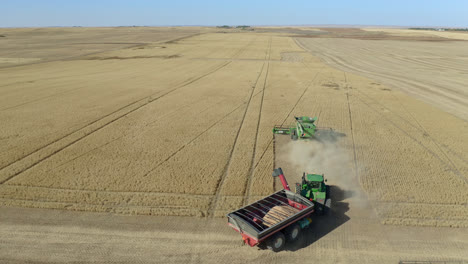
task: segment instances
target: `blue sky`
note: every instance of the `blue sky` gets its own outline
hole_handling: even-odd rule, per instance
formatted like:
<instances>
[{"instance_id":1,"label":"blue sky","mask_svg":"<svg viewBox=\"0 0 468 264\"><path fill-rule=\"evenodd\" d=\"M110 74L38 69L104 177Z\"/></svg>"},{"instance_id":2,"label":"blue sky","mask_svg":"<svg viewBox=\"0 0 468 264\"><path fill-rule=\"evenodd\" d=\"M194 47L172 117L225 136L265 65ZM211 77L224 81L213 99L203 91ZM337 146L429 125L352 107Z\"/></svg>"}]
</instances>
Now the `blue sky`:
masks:
<instances>
[{"instance_id":1,"label":"blue sky","mask_svg":"<svg viewBox=\"0 0 468 264\"><path fill-rule=\"evenodd\" d=\"M159 26L166 25L282 25L314 25L319 24L352 25L440 26L468 27L468 1L464 0L404 0L383 1L357 0L311 0L307 1L297 0L269 0L256 0L217 1L213 0L199 1L177 0L170 1L128 0L26 0L1 0L0 27L81 26L114 26L147 25Z\"/></svg>"}]
</instances>

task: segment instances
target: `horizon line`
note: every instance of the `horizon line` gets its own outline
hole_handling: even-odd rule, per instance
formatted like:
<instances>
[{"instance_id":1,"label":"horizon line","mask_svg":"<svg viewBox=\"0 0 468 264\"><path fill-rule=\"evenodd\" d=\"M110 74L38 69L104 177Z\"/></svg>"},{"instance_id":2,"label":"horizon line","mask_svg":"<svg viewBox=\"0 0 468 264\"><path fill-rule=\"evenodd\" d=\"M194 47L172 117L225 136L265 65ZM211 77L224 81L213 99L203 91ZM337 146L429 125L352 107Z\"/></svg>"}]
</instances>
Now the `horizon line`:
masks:
<instances>
[{"instance_id":1,"label":"horizon line","mask_svg":"<svg viewBox=\"0 0 468 264\"><path fill-rule=\"evenodd\" d=\"M363 24L259 24L255 25L241 24L227 24L205 25L186 25L174 24L172 25L123 25L115 26L117 25L83 26L82 25L64 26L55 25L49 26L18 26L4 27L0 26L0 28L71 28L75 27L92 28L103 28L126 27L211 27L228 26L232 27L239 26L262 27L269 27L273 26L278 27L376 27L399 28L451 28L455 29L464 28L468 28L468 27L447 26L419 25L385 25Z\"/></svg>"}]
</instances>

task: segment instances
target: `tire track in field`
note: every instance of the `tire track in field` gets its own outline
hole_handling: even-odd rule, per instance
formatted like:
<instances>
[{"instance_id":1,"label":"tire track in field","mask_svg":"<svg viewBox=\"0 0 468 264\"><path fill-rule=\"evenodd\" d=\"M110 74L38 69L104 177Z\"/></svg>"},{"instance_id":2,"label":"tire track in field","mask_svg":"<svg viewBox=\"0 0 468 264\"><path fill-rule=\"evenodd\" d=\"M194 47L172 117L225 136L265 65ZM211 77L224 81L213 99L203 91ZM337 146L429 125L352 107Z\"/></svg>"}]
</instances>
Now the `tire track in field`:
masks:
<instances>
[{"instance_id":1,"label":"tire track in field","mask_svg":"<svg viewBox=\"0 0 468 264\"><path fill-rule=\"evenodd\" d=\"M18 104L3 108L0 109L0 112L5 111L6 111L24 106L29 104L33 104L40 101L48 101L48 99L63 95L64 95L77 92L77 91L90 88L90 86L85 85L79 87L66 90L58 92L55 93L27 101ZM78 75L75 76L88 76L102 74L100 73L93 73L92 74ZM160 74L163 74L167 72L170 72L172 70L168 70L164 72L160 72ZM137 78L144 75L140 75L135 76L133 77ZM49 79L55 79L53 78L46 78ZM65 82L69 81L70 80L66 80Z\"/></svg>"},{"instance_id":2,"label":"tire track in field","mask_svg":"<svg viewBox=\"0 0 468 264\"><path fill-rule=\"evenodd\" d=\"M291 114L295 109L305 94L308 90L319 74L321 72L317 72L313 79L312 79L306 87L301 95L298 99L285 118L281 123L282 127L286 121ZM273 136L268 143L267 146L260 157L257 163L255 164L254 169L255 170L263 158L270 145L273 143L273 169L276 169L276 164L275 162L276 158L275 153L276 155L275 148L275 134L273 134ZM274 180L273 183L273 188L276 189L276 180Z\"/></svg>"},{"instance_id":3,"label":"tire track in field","mask_svg":"<svg viewBox=\"0 0 468 264\"><path fill-rule=\"evenodd\" d=\"M241 108L244 103L242 103L227 114L225 115L199 134L188 142L180 147L166 158L166 159L161 162L153 168L144 174L142 177L146 177L149 174L154 171L182 150L208 131L226 118L240 108Z\"/></svg>"},{"instance_id":4,"label":"tire track in field","mask_svg":"<svg viewBox=\"0 0 468 264\"><path fill-rule=\"evenodd\" d=\"M337 68L340 70L346 70L357 73L372 79L376 76L385 80L389 80L395 83L398 83L417 88L417 91L404 89L402 90L396 85L390 85L392 86L408 94L417 95L419 96L420 92L422 91L426 93L424 101L428 101L427 97L429 93L449 101L453 104L455 103L459 107L465 107L465 102L452 94L448 95L440 92L439 90L448 90L444 88L446 87L436 86L437 89L427 84L421 84L414 80L412 81L402 77L386 74L380 73L375 71L371 71L361 68L359 68L348 63L342 58L338 57L333 57L333 55L325 53L320 53L319 57L321 61L328 65L335 65L331 67ZM454 111L446 112L449 110L442 110L453 116L460 119L465 119L460 114L456 114L452 113ZM429 104L437 103L437 100L429 100ZM312 54L315 54L311 51L308 51ZM375 69L376 65L372 65ZM443 108L437 107L443 109Z\"/></svg>"},{"instance_id":5,"label":"tire track in field","mask_svg":"<svg viewBox=\"0 0 468 264\"><path fill-rule=\"evenodd\" d=\"M233 61L228 61L214 67L214 69L197 77L190 78L174 88L169 90L154 98L150 98L153 96L161 93L159 92L132 102L82 127L39 148L17 160L10 163L0 169L0 178L2 172L9 167L13 166L19 162L24 161L28 164L22 168L14 170L2 180L0 180L0 185L10 180L16 176L33 167L43 161L54 155L84 138L94 133L115 122L133 112L167 95L191 84L201 79L218 71L231 63ZM25 160L33 155L38 153L49 147L53 147L54 144L58 144L63 140L64 140L76 133L80 133L81 131L84 135L80 135L75 139L68 142L63 146L59 146L44 157L27 162ZM258 38L254 38L246 45L240 48L232 57L235 57L242 53L246 48L254 42ZM104 121L104 125L98 125L97 128L91 128L89 127L115 114L117 117L113 118L109 121ZM92 130L88 132L82 131L87 129ZM124 111L127 107L131 108L130 110ZM124 113L119 113L121 111Z\"/></svg>"},{"instance_id":6,"label":"tire track in field","mask_svg":"<svg viewBox=\"0 0 468 264\"><path fill-rule=\"evenodd\" d=\"M0 198L0 205L5 206L20 202L21 203L28 202L32 204L32 206L28 206L23 204L19 205L22 207L44 208L44 204L55 204L55 207L45 207L52 209L68 210L79 211L90 211L88 207L91 207L98 212L106 212L119 213L119 209L126 209L130 212L135 213L138 215L147 215L147 210L158 209L165 209L170 210L169 212L174 213L171 215L178 216L193 216L185 212L189 211L193 211L198 213L197 215L203 215L203 211L202 208L195 208L192 206L173 206L161 205L157 206L137 205L110 205L99 203L86 203L66 201L67 202L53 201L46 201L30 199L20 199ZM120 210L120 213L126 214L125 210ZM68 209L73 206L77 206L80 208L74 208ZM10 203L1 203L7 201Z\"/></svg>"},{"instance_id":7,"label":"tire track in field","mask_svg":"<svg viewBox=\"0 0 468 264\"><path fill-rule=\"evenodd\" d=\"M243 116L236 134L232 148L231 148L227 163L226 163L219 181L218 182L215 189L216 191L214 196L210 204L209 208L207 212L207 216L214 217L214 211L216 211L218 206L220 195L224 182L228 175L228 171L231 165L233 154L236 147L239 136L243 126L245 122L245 120L251 101L254 96L254 91L261 76L265 65L265 61L262 65L260 72L256 79L255 83L250 94Z\"/></svg>"},{"instance_id":8,"label":"tire track in field","mask_svg":"<svg viewBox=\"0 0 468 264\"><path fill-rule=\"evenodd\" d=\"M357 91L366 97L373 102L381 106L386 109L390 112L397 116L404 121L410 126L422 133L426 137L430 139L436 146L439 150L446 158L451 164L454 169L460 173L458 167L454 164L453 160L449 157L446 151L450 152L466 164L468 164L467 160L460 156L450 148L447 145L444 150L439 142L434 138L428 132L411 112L400 102L396 96L390 93L395 100L399 102L404 111L414 120L417 125L415 125L411 122L399 114L395 112L376 100L362 92L358 90Z\"/></svg>"},{"instance_id":9,"label":"tire track in field","mask_svg":"<svg viewBox=\"0 0 468 264\"><path fill-rule=\"evenodd\" d=\"M426 146L424 146L430 153L434 155L453 171L461 177L461 174L457 167L452 160L442 148L444 148L462 161L466 164L468 164L468 161L465 159L458 153L449 147L439 142L431 136L429 134L421 125L418 121L416 121L420 127L419 128L411 122L404 118L399 115L369 96L362 92L358 90L357 91L364 96L365 96L375 103L380 105L396 115L409 124L410 126L423 133L423 135L428 135L428 136L447 159L451 165L441 160L441 158L432 151ZM425 88L418 85L407 80L404 80L397 77L387 76L382 75L384 74L374 72L370 72L366 70L360 69L357 68L345 63L345 62L330 55L321 54L336 65L356 71L365 74L374 74L378 76L387 78L395 81L399 81L408 85L417 86L423 89ZM416 120L416 119L411 113L410 115ZM326 59L324 63L328 63ZM438 94L437 92L433 91L434 93ZM304 48L301 44L300 47ZM404 110L409 113L406 109ZM296 43L298 42L296 39ZM377 112L376 110L373 111ZM415 140L414 138L411 139Z\"/></svg>"},{"instance_id":10,"label":"tire track in field","mask_svg":"<svg viewBox=\"0 0 468 264\"><path fill-rule=\"evenodd\" d=\"M125 105L97 119L96 119L89 123L51 142L35 150L19 159L8 164L1 168L0 167L0 171L14 163L22 159L27 157L32 154L61 140L72 135L77 132L95 124L104 119L112 115L124 110L125 108L130 107L141 102L147 101L145 105L149 103L159 99L178 89L182 88L207 76L208 75L213 73L223 67L229 63L225 63L220 66L200 76L194 78L192 77L178 85L172 90L166 88L166 92L159 96L155 98L151 99L151 97L160 93L161 91L155 93L136 100ZM144 106L144 105L138 107L140 108ZM122 115L128 114L127 112Z\"/></svg>"},{"instance_id":11,"label":"tire track in field","mask_svg":"<svg viewBox=\"0 0 468 264\"><path fill-rule=\"evenodd\" d=\"M169 116L181 110L182 109L191 107L194 104L186 104L180 108L169 112L160 116L152 121L148 123L146 123L144 127L141 127L141 130L136 130L138 131L132 130L131 132L122 134L122 135L115 138L109 141L95 147L73 158L62 163L57 166L46 171L46 173L53 170L61 167L67 164L88 154L98 149L100 149L127 136L132 134L132 139L141 134L145 132L146 132L145 128L154 123L162 119L167 116ZM222 102L226 101L227 100L223 100L213 105L209 106L198 113L200 114L212 108L216 105L221 103Z\"/></svg>"},{"instance_id":12,"label":"tire track in field","mask_svg":"<svg viewBox=\"0 0 468 264\"><path fill-rule=\"evenodd\" d=\"M7 185L0 186L0 191L2 187L12 187L26 189L38 189L52 191L69 191L78 193L81 192L91 192L99 194L144 194L160 196L169 196L186 197L203 198L210 197L214 197L214 194L198 194L186 193L168 192L146 191L133 191L111 190L106 190L86 189L80 188L82 189L77 189L61 187L55 187L33 186L29 186L17 184L9 184ZM223 195L223 197L235 197L233 198L243 197L240 195ZM0 198L6 198L2 192ZM379 203L384 203L383 201Z\"/></svg>"},{"instance_id":13,"label":"tire track in field","mask_svg":"<svg viewBox=\"0 0 468 264\"><path fill-rule=\"evenodd\" d=\"M244 189L244 193L243 197L242 204L245 205L249 195L250 197L250 192L254 170L253 165L255 161L256 153L257 146L260 127L261 118L262 114L264 98L264 96L269 72L270 64L271 51L272 37L270 36L269 46L268 51L268 55L266 73L263 85L262 94L259 112L258 120L256 130L256 135L255 137L252 158L249 169L248 176Z\"/></svg>"},{"instance_id":14,"label":"tire track in field","mask_svg":"<svg viewBox=\"0 0 468 264\"><path fill-rule=\"evenodd\" d=\"M467 178L460 173L456 168L454 168L428 147L419 140L413 136L409 132L402 128L397 124L384 115L381 114L378 110L374 108L361 97L359 95L355 94L356 97L365 105L369 108L375 113L380 116L389 123L393 126L399 130L405 135L411 139L423 148L428 152L434 157L447 167L457 176L466 183L468 183L468 178Z\"/></svg>"},{"instance_id":15,"label":"tire track in field","mask_svg":"<svg viewBox=\"0 0 468 264\"><path fill-rule=\"evenodd\" d=\"M232 62L226 62L204 74L186 82L154 98L151 98L154 94L142 99L137 100L118 109L62 137L51 142L46 145L7 165L0 169L0 173L9 167L14 165L19 162L24 161L29 164L8 176L0 182L2 184L10 180L14 177L33 167L64 149L72 145L86 137L100 130L133 112L163 97L214 73ZM53 148L50 153L41 158L35 160L32 156L33 161L25 161L33 155L38 153L49 147ZM53 144L59 144L75 134L80 132L84 134L78 135L77 138L65 143L66 144L54 148ZM98 124L101 121L105 122L102 125ZM91 130L86 133L85 129ZM104 120L109 117L110 117L110 120ZM98 127L91 127L96 124ZM116 115L116 117L111 117L112 115ZM127 110L126 108L131 108Z\"/></svg>"},{"instance_id":16,"label":"tire track in field","mask_svg":"<svg viewBox=\"0 0 468 264\"><path fill-rule=\"evenodd\" d=\"M241 107L244 103L242 103L233 110L227 114L217 121L215 123L199 134L187 143L182 146L157 165L149 171L142 176L144 177L146 176L158 168L173 157L174 156L181 151L187 146L193 142L212 128L230 115ZM249 46L256 40L256 38L251 40L248 44L237 51L233 56L234 57L238 56L240 54ZM252 94L251 94L247 106L248 107L250 103L250 99L252 98ZM226 65L232 62L233 61L228 61L230 62L226 62ZM236 142L237 140L238 134L236 137ZM254 88L253 90L252 88L252 93L253 93ZM257 80L258 82L258 77ZM245 118L245 113L244 116Z\"/></svg>"},{"instance_id":17,"label":"tire track in field","mask_svg":"<svg viewBox=\"0 0 468 264\"><path fill-rule=\"evenodd\" d=\"M382 216L382 220L389 219L387 220L395 219L402 220L406 219L417 220L427 220L434 221L438 223L443 223L443 221L447 221L460 222L464 223L465 227L468 223L468 221L464 219L461 220L457 219L443 218L439 217L435 218L429 217L424 217L406 216L405 217L399 216L387 216L389 217L384 216L383 218Z\"/></svg>"},{"instance_id":18,"label":"tire track in field","mask_svg":"<svg viewBox=\"0 0 468 264\"><path fill-rule=\"evenodd\" d=\"M63 163L56 167L55 168L61 167L62 166L70 162L88 154L97 149L99 149L124 137L130 134L131 133L126 133L128 134L124 134L110 141L96 147L74 158ZM191 106L191 104L186 104L186 105L176 110L170 112L161 116L150 122L144 125L146 127L151 124L156 122L162 118L163 117L171 114L180 110L181 109ZM210 107L209 107L202 111L203 112L208 109L212 107L211 105ZM139 132L138 134L144 133L143 132L144 130ZM236 52L236 54L240 53L241 52ZM51 168L49 171L52 170ZM249 42L252 43L252 42L253 41Z\"/></svg>"},{"instance_id":19,"label":"tire track in field","mask_svg":"<svg viewBox=\"0 0 468 264\"><path fill-rule=\"evenodd\" d=\"M448 163L442 160L442 158L434 152L427 146L420 142L415 138L411 137L413 140L417 141L427 150L434 156L439 159L442 163L448 167L456 174L460 176L462 175L458 168L453 161L441 147L437 140L435 140L419 122L404 106L400 101L400 104L402 107L415 121L418 124L419 128L411 122L397 113L396 113L381 103L362 92L358 90L357 91L361 94L366 97L373 102L381 106L397 116L406 123L410 126L419 131L423 133L423 137L425 134L434 144L437 148L445 157L448 161ZM466 161L460 157L461 159L466 162ZM377 114L377 110L373 110L376 112ZM392 96L396 99L394 95Z\"/></svg>"},{"instance_id":20,"label":"tire track in field","mask_svg":"<svg viewBox=\"0 0 468 264\"><path fill-rule=\"evenodd\" d=\"M316 74L313 78L308 84L301 95L296 102L289 112L288 114L282 122L281 125L282 127L286 121L291 114L295 109L312 84L316 79L321 72L321 71L316 73ZM255 164L254 169L255 170L263 158L270 145L273 143L273 169L276 169L275 156L275 135L273 135L273 136L269 141L266 148L265 149L259 159L257 163ZM276 181L273 181L273 189L276 189ZM303 63L306 67L310 69L310 67L305 63Z\"/></svg>"},{"instance_id":21,"label":"tire track in field","mask_svg":"<svg viewBox=\"0 0 468 264\"><path fill-rule=\"evenodd\" d=\"M343 71L346 88L347 92L346 91L346 96L348 108L349 118L351 135L353 147L354 168L355 172L355 177L359 182L362 189L362 185L360 180L359 177L357 162L357 157L355 139L353 127L353 124L351 108L349 98L349 86L347 80L346 72Z\"/></svg>"},{"instance_id":22,"label":"tire track in field","mask_svg":"<svg viewBox=\"0 0 468 264\"><path fill-rule=\"evenodd\" d=\"M223 170L223 172L216 186L215 190L215 194L210 204L207 214L208 217L214 217L214 213L217 209L221 192L224 182L228 175L228 171L231 164L234 151L237 145L237 143L240 133L245 122L245 119L252 99L256 94L254 95L255 88L256 88L259 80L263 72L265 66L265 62L264 62L254 84L251 92L241 121L232 147L229 155L228 160ZM266 59L266 54L265 57Z\"/></svg>"},{"instance_id":23,"label":"tire track in field","mask_svg":"<svg viewBox=\"0 0 468 264\"><path fill-rule=\"evenodd\" d=\"M129 46L119 47L112 49L101 50L69 57L54 59L35 62L25 64L21 64L6 66L0 66L0 69L10 68L40 64L53 62L70 61L76 60L88 56L107 52L133 48L155 44L169 44L185 39L201 35L206 33L198 32L198 33L186 34L188 35L178 37L171 39L162 40L154 42L129 43L125 44L121 43L119 44L126 45L131 45ZM114 44L112 43L97 43L100 44ZM114 43L117 45L120 43Z\"/></svg>"},{"instance_id":24,"label":"tire track in field","mask_svg":"<svg viewBox=\"0 0 468 264\"><path fill-rule=\"evenodd\" d=\"M440 145L429 133L422 125L417 119L401 102L401 101L397 100L396 96L391 93L390 93L399 103L402 107L405 112L413 119L420 128L420 131L424 132L423 133L423 135L427 135L427 136L436 146L443 155L449 162L456 171L460 174L462 173L460 171L453 161L448 155L446 151L444 151ZM405 121L410 124L411 122L404 118L401 118ZM381 105L393 113L395 113L394 112L384 106L380 103L379 104ZM465 159L463 161L466 163ZM413 126L414 127L417 129L417 127ZM401 117L401 116L397 114L397 115Z\"/></svg>"},{"instance_id":25,"label":"tire track in field","mask_svg":"<svg viewBox=\"0 0 468 264\"><path fill-rule=\"evenodd\" d=\"M215 72L231 63L231 61L227 61L229 62L224 62L220 65L213 67L208 72L196 77L191 77L184 81L178 85L173 89L168 89L154 93L148 96L138 99L123 106L89 123L49 143L27 154L19 159L12 162L0 168L0 172L7 167L43 149L63 139L72 135L77 132L95 124L100 121L127 108L139 103L144 103L144 105L138 106L138 109L169 94L177 90L193 83ZM234 57L238 55L249 45L253 42L257 38L255 38L246 45L242 47L233 55ZM156 98L150 98L160 93L164 93ZM122 116L134 111L135 110L131 110L127 113L123 113Z\"/></svg>"},{"instance_id":26,"label":"tire track in field","mask_svg":"<svg viewBox=\"0 0 468 264\"><path fill-rule=\"evenodd\" d=\"M376 100L372 98L368 95L356 89L359 93L368 98L372 101L386 109L394 114L404 121L410 126L420 131L423 135L427 134L430 139L437 145L439 145L440 148L444 148L446 151L450 152L466 164L468 164L468 160L467 160L461 156L458 152L454 150L449 147L442 144L430 135L419 122L403 105L399 100L397 100L404 109L416 122L419 126L419 127L403 117L400 114L396 113L381 103ZM396 99L396 98L393 94L392 96Z\"/></svg>"}]
</instances>

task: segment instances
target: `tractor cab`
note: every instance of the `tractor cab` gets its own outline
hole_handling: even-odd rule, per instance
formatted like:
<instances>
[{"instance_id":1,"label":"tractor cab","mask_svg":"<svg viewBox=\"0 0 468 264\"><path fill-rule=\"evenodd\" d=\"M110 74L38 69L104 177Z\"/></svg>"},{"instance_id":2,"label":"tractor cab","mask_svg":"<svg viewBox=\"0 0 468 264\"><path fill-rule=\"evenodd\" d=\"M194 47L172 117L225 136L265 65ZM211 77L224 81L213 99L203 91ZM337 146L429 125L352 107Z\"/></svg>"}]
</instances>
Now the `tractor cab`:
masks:
<instances>
[{"instance_id":1,"label":"tractor cab","mask_svg":"<svg viewBox=\"0 0 468 264\"><path fill-rule=\"evenodd\" d=\"M322 212L323 210L327 199L328 187L325 183L326 179L324 181L324 175L314 174L308 174L304 173L302 177L302 183L296 183L296 193L300 194L316 204L319 211Z\"/></svg>"}]
</instances>

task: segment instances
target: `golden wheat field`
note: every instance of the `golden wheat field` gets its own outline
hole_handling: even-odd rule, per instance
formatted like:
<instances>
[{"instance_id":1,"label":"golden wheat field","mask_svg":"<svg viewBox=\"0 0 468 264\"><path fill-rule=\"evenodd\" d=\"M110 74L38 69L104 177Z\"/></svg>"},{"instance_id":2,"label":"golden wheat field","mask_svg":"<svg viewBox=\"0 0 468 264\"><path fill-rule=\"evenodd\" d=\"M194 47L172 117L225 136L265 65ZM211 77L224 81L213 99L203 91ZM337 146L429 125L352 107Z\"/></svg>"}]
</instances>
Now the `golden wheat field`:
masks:
<instances>
[{"instance_id":1,"label":"golden wheat field","mask_svg":"<svg viewBox=\"0 0 468 264\"><path fill-rule=\"evenodd\" d=\"M152 28L148 27L124 27L120 28L74 28L2 29L0 43L0 236L9 254L0 254L1 261L21 253L23 261L49 259L36 242L56 245L54 259L64 262L81 257L91 261L110 260L106 253L110 246L124 252L115 261L159 259L163 262L218 262L236 254L238 263L256 259L265 264L275 260L299 260L301 254L258 252L241 245L241 237L225 225L224 214L282 188L271 176L272 168L282 167L292 187L304 172L324 173L332 187L333 213L329 218L317 218L308 234L300 252L329 263L394 263L406 259L466 260L466 228L468 224L468 124L466 120L467 93L464 84L468 82L465 42L441 36L421 37L405 31L398 33L357 29L259 28L252 31L195 27ZM317 126L330 130L317 141L291 142L287 136L272 136L272 126L292 124L295 116L317 116ZM87 242L100 241L95 247L81 250L63 241Z\"/></svg>"},{"instance_id":2,"label":"golden wheat field","mask_svg":"<svg viewBox=\"0 0 468 264\"><path fill-rule=\"evenodd\" d=\"M468 174L468 130L466 121L447 113L442 109L409 96L401 90L392 88L363 77L327 66L313 53L328 54L326 48L335 45L350 46L343 40L301 38L297 41L283 34L225 33L199 29L183 30L179 29L169 30L173 35L152 39L137 29L125 29L146 42L133 46L119 42L104 51L51 61L26 65L11 65L0 69L1 113L0 200L3 205L137 214L219 216L273 191L274 142L271 129L274 124L287 124L297 115L318 116L320 126L330 127L344 135L336 142L349 156L350 176L355 177L385 223L425 225L467 226ZM26 30L11 31L11 42L20 41ZM451 81L445 89L456 92L462 76ZM82 33L74 29L54 32L57 36ZM64 46L73 54L75 46L82 46L69 40ZM341 54L352 54L364 61L366 57L346 50ZM459 67L458 61L453 60L452 68ZM444 66L452 60L443 60ZM411 45L423 45L415 41Z\"/></svg>"}]
</instances>

